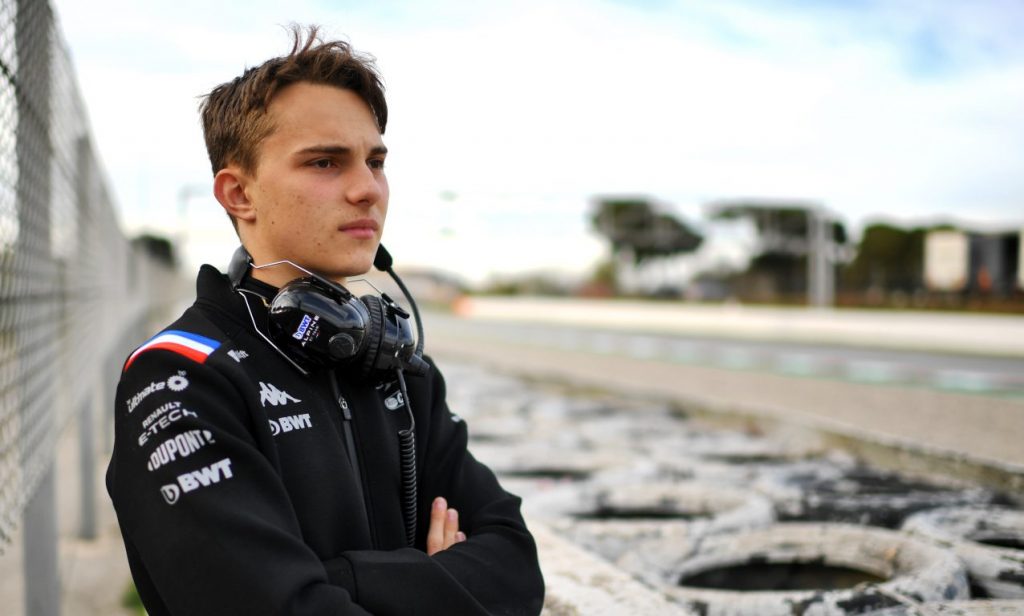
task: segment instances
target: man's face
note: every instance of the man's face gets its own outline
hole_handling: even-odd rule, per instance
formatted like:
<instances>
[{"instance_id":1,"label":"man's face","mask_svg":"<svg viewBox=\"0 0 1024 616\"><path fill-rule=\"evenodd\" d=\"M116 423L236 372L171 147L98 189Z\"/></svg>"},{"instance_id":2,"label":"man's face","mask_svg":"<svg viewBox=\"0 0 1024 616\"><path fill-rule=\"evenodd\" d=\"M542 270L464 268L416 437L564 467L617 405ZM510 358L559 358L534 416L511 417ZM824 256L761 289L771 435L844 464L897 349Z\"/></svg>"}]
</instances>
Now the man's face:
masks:
<instances>
[{"instance_id":1,"label":"man's face","mask_svg":"<svg viewBox=\"0 0 1024 616\"><path fill-rule=\"evenodd\" d=\"M365 273L371 266L382 232L388 205L389 190L384 171L385 149L374 117L368 106L353 92L331 86L299 82L288 86L275 96L268 109L274 128L259 149L257 166L246 185L245 192L256 214L246 227L243 238L256 264L286 259L334 279ZM287 265L254 272L256 277L279 286L300 274Z\"/></svg>"}]
</instances>

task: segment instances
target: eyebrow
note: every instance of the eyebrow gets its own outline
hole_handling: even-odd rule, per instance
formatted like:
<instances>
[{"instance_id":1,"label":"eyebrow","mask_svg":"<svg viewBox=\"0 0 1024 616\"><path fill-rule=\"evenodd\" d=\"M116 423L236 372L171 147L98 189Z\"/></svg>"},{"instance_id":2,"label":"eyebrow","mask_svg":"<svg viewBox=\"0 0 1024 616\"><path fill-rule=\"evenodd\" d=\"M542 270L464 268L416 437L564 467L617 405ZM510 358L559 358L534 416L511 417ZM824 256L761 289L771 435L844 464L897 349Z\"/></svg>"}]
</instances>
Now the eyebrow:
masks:
<instances>
[{"instance_id":1,"label":"eyebrow","mask_svg":"<svg viewBox=\"0 0 1024 616\"><path fill-rule=\"evenodd\" d=\"M345 146L331 145L314 145L300 150L295 153L296 155L319 154L341 155L342 156L351 154L353 149ZM388 150L385 146L381 145L371 148L370 155L374 156L387 154Z\"/></svg>"}]
</instances>

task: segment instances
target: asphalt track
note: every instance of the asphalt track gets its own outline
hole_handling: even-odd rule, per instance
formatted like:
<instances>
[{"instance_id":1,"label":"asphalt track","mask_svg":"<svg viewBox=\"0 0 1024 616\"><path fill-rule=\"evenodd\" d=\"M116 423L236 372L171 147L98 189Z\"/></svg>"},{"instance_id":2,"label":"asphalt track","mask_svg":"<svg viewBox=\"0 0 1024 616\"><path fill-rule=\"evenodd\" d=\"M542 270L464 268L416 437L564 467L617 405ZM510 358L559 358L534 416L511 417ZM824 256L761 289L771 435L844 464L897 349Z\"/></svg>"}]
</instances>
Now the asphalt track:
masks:
<instances>
[{"instance_id":1,"label":"asphalt track","mask_svg":"<svg viewBox=\"0 0 1024 616\"><path fill-rule=\"evenodd\" d=\"M1020 395L1021 370L1015 368L1024 356L1015 357L1015 346L1024 342L1014 338L1024 319L968 320L954 326L944 319L919 328L917 344L903 343L910 349L899 349L890 344L871 344L870 336L861 335L856 344L840 343L843 325L835 328L841 335L819 330L818 358L837 350L851 366L861 362L861 374L815 372L823 362L792 359L788 370L785 363L765 364L753 350L768 348L778 357L792 356L796 344L808 354L816 351L811 341L785 342L778 339L694 338L692 333L665 328L660 332L651 328L651 318L631 329L621 321L597 323L593 314L574 307L576 321L552 317L541 302L533 312L460 307L463 316L430 312L424 318L427 330L426 349L433 355L483 363L528 376L563 380L642 395L669 398L692 411L785 423L808 428L833 437L876 463L979 480L1024 498L1024 396ZM960 384L893 378L863 357L916 358L919 373L960 375ZM1008 338L996 353L985 356L985 341L1000 331ZM885 315L875 314L878 341L887 342ZM697 352L681 358L663 350L689 344ZM749 354L729 355L729 345L742 342ZM991 387L995 377L978 378L984 371L1005 376L998 388ZM950 358L969 368L958 372L942 362ZM921 365L938 369L922 372Z\"/></svg>"}]
</instances>

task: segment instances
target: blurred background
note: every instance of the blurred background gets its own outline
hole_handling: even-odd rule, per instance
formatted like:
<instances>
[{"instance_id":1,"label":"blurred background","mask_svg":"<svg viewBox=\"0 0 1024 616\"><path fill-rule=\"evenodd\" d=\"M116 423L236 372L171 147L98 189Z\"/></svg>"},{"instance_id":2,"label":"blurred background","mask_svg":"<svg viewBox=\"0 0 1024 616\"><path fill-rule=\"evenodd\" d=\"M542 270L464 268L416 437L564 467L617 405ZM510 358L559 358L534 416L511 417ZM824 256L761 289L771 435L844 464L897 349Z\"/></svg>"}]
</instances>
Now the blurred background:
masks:
<instances>
[{"instance_id":1,"label":"blurred background","mask_svg":"<svg viewBox=\"0 0 1024 616\"><path fill-rule=\"evenodd\" d=\"M286 25L314 23L376 57L388 88L390 213L384 240L425 311L428 349L435 355L611 384L607 373L627 374L635 387L711 408L768 407L785 416L821 416L833 426L996 469L1000 489L1022 474L1024 361L1024 5L1011 1L808 2L797 0L699 2L590 0L471 3L466 1L341 3L306 0L249 3L0 0L0 574L0 595L20 613L110 613L89 575L128 578L121 553L95 547L117 539L100 479L109 447L110 399L122 359L189 302L198 264L225 266L238 241L215 199L197 111L202 94L289 47ZM904 428L883 420L897 410L908 415ZM676 371L654 383L652 364ZM913 421L915 409L950 410ZM977 418L999 416L998 431ZM877 413L845 413L843 403Z\"/></svg>"},{"instance_id":2,"label":"blurred background","mask_svg":"<svg viewBox=\"0 0 1024 616\"><path fill-rule=\"evenodd\" d=\"M926 294L971 292L976 303L1007 304L1021 289L1019 247L1024 218L1020 164L1024 127L1024 8L1012 1L956 2L594 2L437 3L381 2L362 6L310 1L248 3L245 9L189 2L54 2L119 216L127 234L152 233L174 241L181 264L224 263L235 239L210 191L211 175L195 110L203 93L245 68L287 50L287 23L316 23L377 58L388 88L391 119L386 136L392 209L385 240L400 263L446 274L477 290L541 290L563 293L616 293L799 303L806 299L808 255L819 254L841 303L896 306L958 303ZM814 224L827 227L816 246Z\"/></svg>"}]
</instances>

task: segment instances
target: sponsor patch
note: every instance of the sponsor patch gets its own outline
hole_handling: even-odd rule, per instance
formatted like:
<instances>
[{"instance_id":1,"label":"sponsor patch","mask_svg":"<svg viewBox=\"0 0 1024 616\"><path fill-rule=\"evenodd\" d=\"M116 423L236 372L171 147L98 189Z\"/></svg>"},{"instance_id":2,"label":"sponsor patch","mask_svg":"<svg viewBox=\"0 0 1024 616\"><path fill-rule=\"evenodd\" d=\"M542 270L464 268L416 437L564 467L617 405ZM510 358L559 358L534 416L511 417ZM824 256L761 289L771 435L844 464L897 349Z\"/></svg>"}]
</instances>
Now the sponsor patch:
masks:
<instances>
[{"instance_id":1,"label":"sponsor patch","mask_svg":"<svg viewBox=\"0 0 1024 616\"><path fill-rule=\"evenodd\" d=\"M309 413L305 414L282 417L275 420L273 419L268 420L272 434L276 436L283 433L310 428L312 427Z\"/></svg>"},{"instance_id":2,"label":"sponsor patch","mask_svg":"<svg viewBox=\"0 0 1024 616\"><path fill-rule=\"evenodd\" d=\"M222 343L212 339L188 332L177 330L168 330L152 338L134 351L125 363L124 369L128 368L140 354L148 350L161 349L174 352L200 363L204 363L210 354L214 352Z\"/></svg>"},{"instance_id":3,"label":"sponsor patch","mask_svg":"<svg viewBox=\"0 0 1024 616\"><path fill-rule=\"evenodd\" d=\"M389 410L396 410L404 406L404 398L400 390L399 391L385 399L384 403L386 408Z\"/></svg>"},{"instance_id":4,"label":"sponsor patch","mask_svg":"<svg viewBox=\"0 0 1024 616\"><path fill-rule=\"evenodd\" d=\"M292 335L293 338L300 340L302 339L309 326L313 319L308 315L304 315L296 331Z\"/></svg>"},{"instance_id":5,"label":"sponsor patch","mask_svg":"<svg viewBox=\"0 0 1024 616\"><path fill-rule=\"evenodd\" d=\"M127 410L131 414L145 398L154 393L167 388L174 392L178 392L182 391L188 387L189 381L187 380L185 371L181 371L164 381L154 381L126 401Z\"/></svg>"},{"instance_id":6,"label":"sponsor patch","mask_svg":"<svg viewBox=\"0 0 1024 616\"><path fill-rule=\"evenodd\" d=\"M193 429L182 433L166 440L157 447L150 456L147 466L148 471L152 471L179 458L184 458L197 451L214 440L212 433L208 430Z\"/></svg>"},{"instance_id":7,"label":"sponsor patch","mask_svg":"<svg viewBox=\"0 0 1024 616\"><path fill-rule=\"evenodd\" d=\"M182 495L198 489L219 483L221 480L233 478L230 458L225 458L210 465L177 476L176 484L167 484L161 487L160 491L165 501L170 505L176 504Z\"/></svg>"},{"instance_id":8,"label":"sponsor patch","mask_svg":"<svg viewBox=\"0 0 1024 616\"><path fill-rule=\"evenodd\" d=\"M174 401L174 406L152 421L144 430L137 440L140 447L174 423L186 417L199 417L196 413L180 407L180 403Z\"/></svg>"},{"instance_id":9,"label":"sponsor patch","mask_svg":"<svg viewBox=\"0 0 1024 616\"><path fill-rule=\"evenodd\" d=\"M242 360L249 357L248 353L243 350L237 349L227 351L228 356L230 357L238 363L241 363Z\"/></svg>"},{"instance_id":10,"label":"sponsor patch","mask_svg":"<svg viewBox=\"0 0 1024 616\"><path fill-rule=\"evenodd\" d=\"M160 490L161 494L168 505L172 505L176 504L180 497L180 488L174 484L168 484L161 487Z\"/></svg>"},{"instance_id":11,"label":"sponsor patch","mask_svg":"<svg viewBox=\"0 0 1024 616\"><path fill-rule=\"evenodd\" d=\"M181 404L180 401L173 401L164 404L159 407L148 416L142 423L143 429L147 428L162 415L174 409L180 408Z\"/></svg>"},{"instance_id":12,"label":"sponsor patch","mask_svg":"<svg viewBox=\"0 0 1024 616\"><path fill-rule=\"evenodd\" d=\"M290 403L297 403L301 401L282 390L269 383L262 382L259 382L260 388L260 399L261 405L265 407L268 404L275 406L284 405Z\"/></svg>"}]
</instances>

